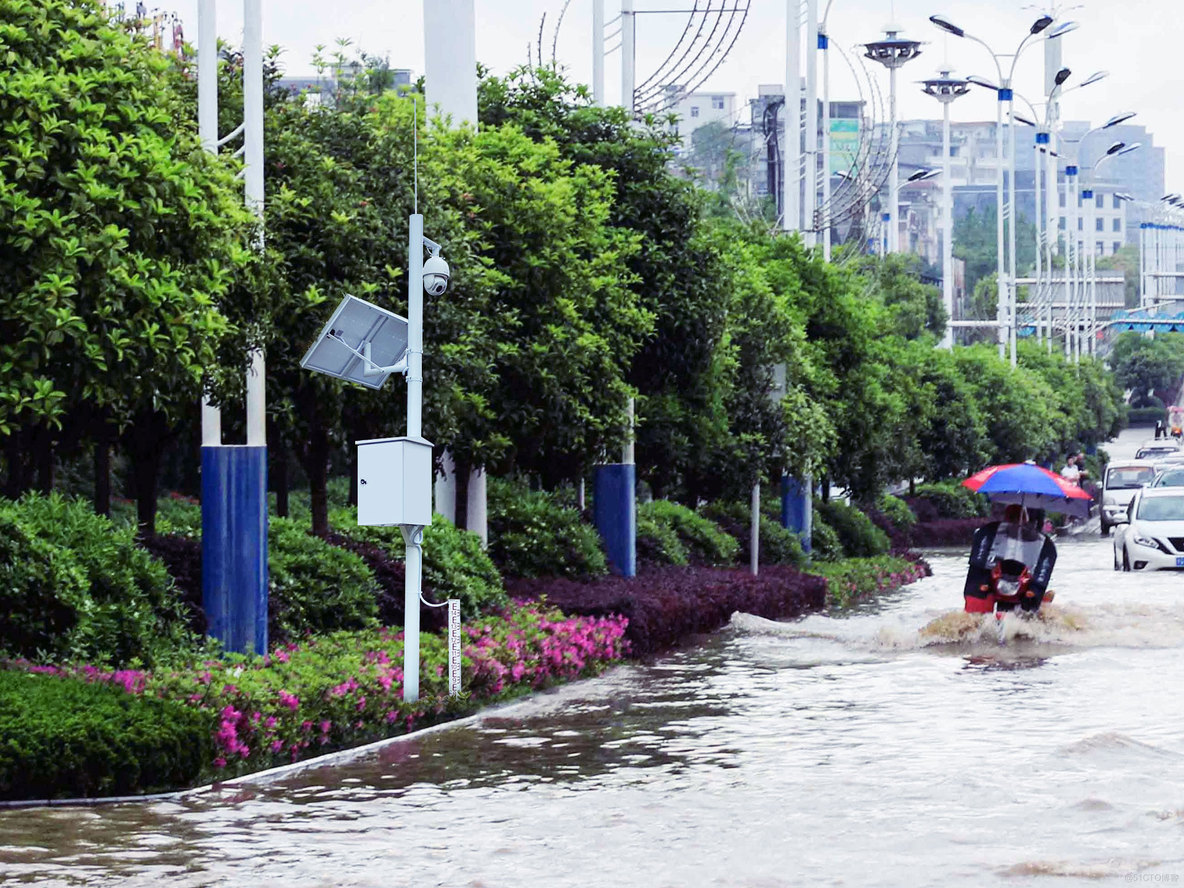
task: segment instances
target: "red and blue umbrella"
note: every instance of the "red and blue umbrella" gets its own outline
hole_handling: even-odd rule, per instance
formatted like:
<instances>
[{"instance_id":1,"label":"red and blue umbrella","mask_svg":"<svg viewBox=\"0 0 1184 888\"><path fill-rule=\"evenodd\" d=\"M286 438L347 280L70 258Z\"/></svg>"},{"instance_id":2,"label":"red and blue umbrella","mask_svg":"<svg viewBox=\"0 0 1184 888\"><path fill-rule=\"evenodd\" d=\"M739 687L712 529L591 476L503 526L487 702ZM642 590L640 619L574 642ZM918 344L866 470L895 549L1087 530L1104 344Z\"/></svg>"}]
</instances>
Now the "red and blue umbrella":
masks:
<instances>
[{"instance_id":1,"label":"red and blue umbrella","mask_svg":"<svg viewBox=\"0 0 1184 888\"><path fill-rule=\"evenodd\" d=\"M992 501L1043 509L1078 517L1087 517L1092 498L1085 490L1057 474L1032 463L998 465L985 468L961 483L973 491L984 494Z\"/></svg>"}]
</instances>

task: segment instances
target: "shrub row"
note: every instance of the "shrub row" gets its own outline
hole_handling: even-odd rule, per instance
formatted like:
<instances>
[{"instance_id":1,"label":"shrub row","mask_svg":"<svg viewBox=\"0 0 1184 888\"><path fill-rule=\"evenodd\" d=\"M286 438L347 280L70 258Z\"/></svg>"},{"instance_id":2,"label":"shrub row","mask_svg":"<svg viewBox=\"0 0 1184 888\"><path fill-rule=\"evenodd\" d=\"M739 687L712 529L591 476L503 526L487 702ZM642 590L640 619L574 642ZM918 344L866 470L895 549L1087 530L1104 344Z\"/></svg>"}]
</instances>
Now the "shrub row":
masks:
<instances>
[{"instance_id":1,"label":"shrub row","mask_svg":"<svg viewBox=\"0 0 1184 888\"><path fill-rule=\"evenodd\" d=\"M149 664L194 649L195 640L185 628L185 615L165 566L135 544L131 527L118 529L108 519L95 515L87 503L54 496L29 495L17 502L0 499L0 650L11 655L56 660L93 660L117 665L138 662Z\"/></svg>"},{"instance_id":2,"label":"shrub row","mask_svg":"<svg viewBox=\"0 0 1184 888\"><path fill-rule=\"evenodd\" d=\"M646 657L677 645L691 635L713 632L727 623L733 613L740 611L774 619L792 617L822 606L825 600L825 579L801 573L790 566L767 566L755 577L746 571L715 568L671 567L650 569L634 578L607 577L581 582L563 579L522 579L509 582L509 591L515 598L542 599L568 614L601 617L620 614L629 620L625 635L634 656Z\"/></svg>"},{"instance_id":3,"label":"shrub row","mask_svg":"<svg viewBox=\"0 0 1184 888\"><path fill-rule=\"evenodd\" d=\"M769 504L762 504L762 513L759 531L759 560L762 565L788 565L799 566L807 562L798 536L780 525L780 518ZM751 511L749 504L737 502L714 502L702 508L702 515L714 522L726 533L738 542L737 559L742 565L750 562L750 533Z\"/></svg>"},{"instance_id":4,"label":"shrub row","mask_svg":"<svg viewBox=\"0 0 1184 888\"><path fill-rule=\"evenodd\" d=\"M0 800L120 795L169 789L193 784L214 756L213 714L170 701L133 695L108 682L90 683L83 680L0 669Z\"/></svg>"},{"instance_id":5,"label":"shrub row","mask_svg":"<svg viewBox=\"0 0 1184 888\"><path fill-rule=\"evenodd\" d=\"M91 667L57 668L10 662L0 680L0 729L11 726L18 741L0 744L0 788L14 798L125 793L191 784L201 777L231 776L389 736L530 690L596 673L625 655L625 620L619 617L566 617L556 609L526 602L466 625L462 664L463 692L459 698L447 697L447 645L443 636L421 635L420 700L403 704L402 632L383 628L339 633L278 646L265 658L212 660L174 671L112 673ZM48 689L35 705L18 705L4 696L4 688L24 682ZM51 761L55 748L71 752L70 732L88 734L74 741L90 757L66 757L56 766ZM36 790L20 776L27 769L38 773ZM76 718L67 717L72 710L86 710Z\"/></svg>"},{"instance_id":6,"label":"shrub row","mask_svg":"<svg viewBox=\"0 0 1184 888\"><path fill-rule=\"evenodd\" d=\"M893 590L932 574L928 564L921 559L913 560L897 557L881 556L869 558L851 558L838 563L817 565L813 570L826 579L828 601L833 604L845 605L860 597L880 592Z\"/></svg>"},{"instance_id":7,"label":"shrub row","mask_svg":"<svg viewBox=\"0 0 1184 888\"><path fill-rule=\"evenodd\" d=\"M854 506L832 500L828 502L819 501L814 504L814 514L822 519L823 523L833 529L837 536L844 555L849 558L870 557L887 554L890 548L889 538L867 515Z\"/></svg>"}]
</instances>

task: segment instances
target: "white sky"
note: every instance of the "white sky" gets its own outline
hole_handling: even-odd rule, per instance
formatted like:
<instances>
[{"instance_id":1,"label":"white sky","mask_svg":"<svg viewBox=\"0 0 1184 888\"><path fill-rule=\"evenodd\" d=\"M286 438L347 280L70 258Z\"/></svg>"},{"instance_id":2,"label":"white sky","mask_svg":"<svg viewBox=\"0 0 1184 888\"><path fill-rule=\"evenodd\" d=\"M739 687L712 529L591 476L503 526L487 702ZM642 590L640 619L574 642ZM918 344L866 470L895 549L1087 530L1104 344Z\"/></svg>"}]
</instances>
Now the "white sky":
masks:
<instances>
[{"instance_id":1,"label":"white sky","mask_svg":"<svg viewBox=\"0 0 1184 888\"><path fill-rule=\"evenodd\" d=\"M1177 0L1087 0L1079 5L1058 0L833 0L829 21L830 38L850 52L855 44L880 38L885 25L895 19L905 37L928 42L920 57L899 71L899 116L940 118L940 105L920 92L914 81L930 78L947 59L957 73L997 78L989 53L977 43L943 35L927 18L938 12L987 42L995 51L1012 53L1034 18L1059 1L1064 18L1080 22L1080 29L1064 37L1063 64L1075 72L1070 84L1101 68L1110 71L1108 79L1064 96L1064 119L1091 119L1095 124L1124 109L1139 112L1134 121L1150 128L1158 146L1167 148L1166 181L1168 191L1184 191L1184 116L1181 112L1177 53L1184 52L1184 4ZM424 71L423 20L423 0L264 0L264 41L284 46L287 74L311 74L313 47L345 37L372 54L389 55L392 66ZM757 84L784 82L785 0L751 0L751 12L733 51L703 88L737 93L738 107L757 93ZM475 0L478 60L499 74L527 61L527 46L537 44L541 16L547 14L543 37L544 57L550 59L555 23L565 0ZM591 81L591 0L571 0L557 41L557 57L575 80ZM638 15L637 82L643 82L673 47L686 21L686 14ZM1015 81L1016 89L1036 102L1042 90L1043 51L1034 45L1021 56ZM954 120L994 119L994 94L977 89L951 106ZM220 37L237 44L242 37L240 0L218 0ZM196 0L157 0L149 6L177 12L183 19L188 40L197 41ZM834 100L857 97L845 64L834 54L831 95ZM606 62L606 93L611 102L619 97L620 52ZM634 0L636 10L690 9L690 0ZM605 0L608 20L619 12L619 0ZM887 71L878 72L883 89L887 91Z\"/></svg>"}]
</instances>

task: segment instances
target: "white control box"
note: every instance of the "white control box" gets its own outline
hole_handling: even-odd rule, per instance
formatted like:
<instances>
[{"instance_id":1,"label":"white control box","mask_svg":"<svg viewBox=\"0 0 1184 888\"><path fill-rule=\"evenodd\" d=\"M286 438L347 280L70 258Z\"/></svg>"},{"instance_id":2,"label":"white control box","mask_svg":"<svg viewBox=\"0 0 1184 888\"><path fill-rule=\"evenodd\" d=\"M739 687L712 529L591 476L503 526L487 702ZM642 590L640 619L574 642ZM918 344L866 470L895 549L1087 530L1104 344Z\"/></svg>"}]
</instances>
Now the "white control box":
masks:
<instances>
[{"instance_id":1,"label":"white control box","mask_svg":"<svg viewBox=\"0 0 1184 888\"><path fill-rule=\"evenodd\" d=\"M358 441L358 525L430 525L432 516L432 444L421 438L399 437Z\"/></svg>"}]
</instances>

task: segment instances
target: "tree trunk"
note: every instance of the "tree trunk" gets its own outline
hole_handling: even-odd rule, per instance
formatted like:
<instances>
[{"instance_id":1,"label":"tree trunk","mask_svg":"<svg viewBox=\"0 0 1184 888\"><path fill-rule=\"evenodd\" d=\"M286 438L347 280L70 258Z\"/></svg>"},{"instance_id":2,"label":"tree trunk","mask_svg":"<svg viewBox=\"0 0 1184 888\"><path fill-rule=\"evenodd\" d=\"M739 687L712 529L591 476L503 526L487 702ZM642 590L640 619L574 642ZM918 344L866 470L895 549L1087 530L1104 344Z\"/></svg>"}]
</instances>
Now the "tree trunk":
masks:
<instances>
[{"instance_id":1,"label":"tree trunk","mask_svg":"<svg viewBox=\"0 0 1184 888\"><path fill-rule=\"evenodd\" d=\"M276 510L279 517L287 518L289 514L289 453L282 445L278 446L273 445L274 451L274 464L272 470L274 488L276 496Z\"/></svg>"},{"instance_id":2,"label":"tree trunk","mask_svg":"<svg viewBox=\"0 0 1184 888\"><path fill-rule=\"evenodd\" d=\"M471 470L471 463L467 460L454 459L456 484L455 521L455 527L468 530L468 493Z\"/></svg>"},{"instance_id":3,"label":"tree trunk","mask_svg":"<svg viewBox=\"0 0 1184 888\"><path fill-rule=\"evenodd\" d=\"M27 450L27 432L18 432L9 436L5 449L7 468L7 476L5 486L5 496L10 499L18 499L28 488L28 467L24 455Z\"/></svg>"},{"instance_id":4,"label":"tree trunk","mask_svg":"<svg viewBox=\"0 0 1184 888\"><path fill-rule=\"evenodd\" d=\"M110 516L111 495L110 474L110 445L105 435L101 435L94 445L94 494L93 498L94 510L99 515Z\"/></svg>"},{"instance_id":5,"label":"tree trunk","mask_svg":"<svg viewBox=\"0 0 1184 888\"><path fill-rule=\"evenodd\" d=\"M54 451L51 435L48 429L40 429L35 436L34 457L37 475L37 490L43 494L48 495L52 492L53 486Z\"/></svg>"},{"instance_id":6,"label":"tree trunk","mask_svg":"<svg viewBox=\"0 0 1184 888\"><path fill-rule=\"evenodd\" d=\"M310 503L312 522L312 534L325 538L329 533L327 487L328 476L329 446L328 434L318 419L311 430L308 445L305 450L307 455L304 467L310 483Z\"/></svg>"},{"instance_id":7,"label":"tree trunk","mask_svg":"<svg viewBox=\"0 0 1184 888\"><path fill-rule=\"evenodd\" d=\"M131 472L137 508L137 536L141 539L149 539L155 535L155 522L157 507L158 485L162 453L167 436L168 428L160 414L147 412L139 415L124 437L131 463Z\"/></svg>"}]
</instances>

